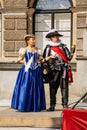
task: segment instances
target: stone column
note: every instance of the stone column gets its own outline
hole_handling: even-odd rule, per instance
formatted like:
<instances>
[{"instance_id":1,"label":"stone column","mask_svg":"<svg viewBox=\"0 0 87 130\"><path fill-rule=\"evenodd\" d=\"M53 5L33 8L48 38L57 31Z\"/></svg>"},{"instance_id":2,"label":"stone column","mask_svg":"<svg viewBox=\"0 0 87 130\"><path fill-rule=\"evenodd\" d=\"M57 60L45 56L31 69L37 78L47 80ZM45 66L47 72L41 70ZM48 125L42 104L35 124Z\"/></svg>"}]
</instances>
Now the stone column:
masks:
<instances>
[{"instance_id":1,"label":"stone column","mask_svg":"<svg viewBox=\"0 0 87 130\"><path fill-rule=\"evenodd\" d=\"M72 44L76 44L76 33L77 21L76 23L77 20L76 7L73 7L69 10L71 10L73 16L71 17L73 17L72 22L72 27L73 25L72 32L72 36L73 34L72 39Z\"/></svg>"},{"instance_id":2,"label":"stone column","mask_svg":"<svg viewBox=\"0 0 87 130\"><path fill-rule=\"evenodd\" d=\"M27 32L28 34L32 34L33 32L33 15L35 11L35 9L33 8L29 8L27 12Z\"/></svg>"}]
</instances>

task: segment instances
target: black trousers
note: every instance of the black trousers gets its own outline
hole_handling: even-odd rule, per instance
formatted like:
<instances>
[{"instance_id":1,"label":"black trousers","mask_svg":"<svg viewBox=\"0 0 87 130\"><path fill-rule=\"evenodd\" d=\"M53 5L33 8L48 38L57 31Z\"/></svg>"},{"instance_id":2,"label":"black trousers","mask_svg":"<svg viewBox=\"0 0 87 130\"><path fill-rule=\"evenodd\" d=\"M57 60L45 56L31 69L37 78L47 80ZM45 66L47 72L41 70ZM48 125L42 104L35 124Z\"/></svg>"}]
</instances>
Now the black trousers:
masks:
<instances>
[{"instance_id":1,"label":"black trousers","mask_svg":"<svg viewBox=\"0 0 87 130\"><path fill-rule=\"evenodd\" d=\"M65 79L62 78L62 73L60 72L54 71L50 73L49 76L49 84L50 98L50 106L54 106L55 108L56 102L56 97L57 91L60 85L62 100L62 105L65 106L63 105L68 105L68 90L69 92L68 87L69 89L68 84L68 78L67 74Z\"/></svg>"}]
</instances>

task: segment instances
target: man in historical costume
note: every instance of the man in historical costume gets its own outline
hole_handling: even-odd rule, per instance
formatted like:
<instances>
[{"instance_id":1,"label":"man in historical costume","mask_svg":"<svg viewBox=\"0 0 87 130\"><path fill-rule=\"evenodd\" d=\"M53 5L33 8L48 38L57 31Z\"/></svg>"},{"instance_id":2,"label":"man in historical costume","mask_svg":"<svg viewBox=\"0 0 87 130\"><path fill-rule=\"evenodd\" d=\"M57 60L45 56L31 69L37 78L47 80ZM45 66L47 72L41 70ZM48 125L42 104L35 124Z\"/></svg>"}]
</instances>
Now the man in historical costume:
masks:
<instances>
[{"instance_id":1,"label":"man in historical costume","mask_svg":"<svg viewBox=\"0 0 87 130\"><path fill-rule=\"evenodd\" d=\"M59 34L57 30L53 29L47 33L46 38L48 38L50 40L46 46L44 50L43 56L47 62L47 74L46 74L48 77L49 86L50 96L50 105L49 109L46 110L49 111L55 111L56 99L57 89L58 91L59 86L60 86L62 98L62 104L63 108L68 108L68 99L69 83L69 79L71 83L72 81L73 83L73 79L71 73L72 75L71 71L69 72L70 69L69 62L72 58L74 53L74 51L70 52L66 45L61 42L60 37L64 36L60 34Z\"/></svg>"}]
</instances>

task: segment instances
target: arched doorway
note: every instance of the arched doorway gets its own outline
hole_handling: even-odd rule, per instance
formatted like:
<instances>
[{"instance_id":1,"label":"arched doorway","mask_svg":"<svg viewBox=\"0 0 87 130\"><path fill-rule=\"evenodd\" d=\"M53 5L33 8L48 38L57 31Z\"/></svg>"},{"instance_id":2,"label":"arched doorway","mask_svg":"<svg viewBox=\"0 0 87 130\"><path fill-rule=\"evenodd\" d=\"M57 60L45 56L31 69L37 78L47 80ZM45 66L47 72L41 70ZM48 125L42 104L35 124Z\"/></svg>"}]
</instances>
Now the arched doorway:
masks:
<instances>
[{"instance_id":1,"label":"arched doorway","mask_svg":"<svg viewBox=\"0 0 87 130\"><path fill-rule=\"evenodd\" d=\"M46 33L51 29L53 28L57 29L60 33L64 35L62 38L62 42L66 43L69 49L70 49L72 40L71 33L72 35L72 14L70 10L70 7L72 7L72 2L69 0L36 0L38 1L34 3L35 12L34 17L34 23L35 25L33 29L34 33L35 33L37 46L41 48L43 50L45 46L47 43L47 39L45 37Z\"/></svg>"}]
</instances>

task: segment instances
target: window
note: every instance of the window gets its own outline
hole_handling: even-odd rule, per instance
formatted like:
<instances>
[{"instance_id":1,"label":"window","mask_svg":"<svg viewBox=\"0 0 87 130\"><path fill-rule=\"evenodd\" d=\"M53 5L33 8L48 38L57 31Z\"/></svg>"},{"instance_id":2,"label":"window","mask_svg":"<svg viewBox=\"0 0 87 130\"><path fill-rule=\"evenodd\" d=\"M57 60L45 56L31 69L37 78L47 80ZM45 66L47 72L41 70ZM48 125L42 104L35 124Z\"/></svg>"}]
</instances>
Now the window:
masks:
<instances>
[{"instance_id":1,"label":"window","mask_svg":"<svg viewBox=\"0 0 87 130\"><path fill-rule=\"evenodd\" d=\"M71 17L72 15L69 8L71 7L71 2L68 0L38 0L34 5L36 9L34 20L35 24L35 28L34 31L35 33L37 46L41 48L43 50L47 43L47 39L45 37L46 33L51 29L54 28L58 30L58 31L64 36L60 38L62 38L62 43L63 41L66 45L67 43L67 45L70 50L71 42L71 25L72 27L71 23L72 17Z\"/></svg>"},{"instance_id":2,"label":"window","mask_svg":"<svg viewBox=\"0 0 87 130\"><path fill-rule=\"evenodd\" d=\"M40 10L49 9L66 9L72 6L71 5L71 4L69 0L38 0L37 4L36 5L36 9L42 9Z\"/></svg>"},{"instance_id":3,"label":"window","mask_svg":"<svg viewBox=\"0 0 87 130\"><path fill-rule=\"evenodd\" d=\"M67 44L67 45L70 50L71 36L71 13L61 13L63 14L58 13L60 14L55 14L55 16L54 20L55 18L54 27L55 28L64 36L62 37L61 38L62 42L66 44Z\"/></svg>"}]
</instances>

